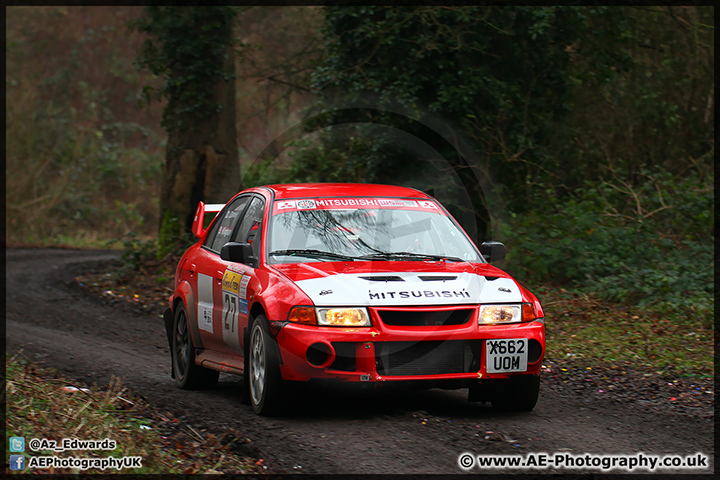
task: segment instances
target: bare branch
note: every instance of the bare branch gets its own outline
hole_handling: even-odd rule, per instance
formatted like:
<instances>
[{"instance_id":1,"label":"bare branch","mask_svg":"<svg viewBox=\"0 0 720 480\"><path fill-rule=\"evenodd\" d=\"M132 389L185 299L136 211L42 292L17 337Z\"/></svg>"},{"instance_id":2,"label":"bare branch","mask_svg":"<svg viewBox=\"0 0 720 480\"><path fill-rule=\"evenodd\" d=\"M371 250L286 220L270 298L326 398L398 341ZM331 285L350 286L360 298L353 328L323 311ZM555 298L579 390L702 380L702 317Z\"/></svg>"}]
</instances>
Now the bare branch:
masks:
<instances>
[{"instance_id":1,"label":"bare branch","mask_svg":"<svg viewBox=\"0 0 720 480\"><path fill-rule=\"evenodd\" d=\"M269 76L264 78L258 79L258 83L259 82L266 80L286 85L299 90L305 91L313 94L312 90L305 87L275 78L274 74Z\"/></svg>"}]
</instances>

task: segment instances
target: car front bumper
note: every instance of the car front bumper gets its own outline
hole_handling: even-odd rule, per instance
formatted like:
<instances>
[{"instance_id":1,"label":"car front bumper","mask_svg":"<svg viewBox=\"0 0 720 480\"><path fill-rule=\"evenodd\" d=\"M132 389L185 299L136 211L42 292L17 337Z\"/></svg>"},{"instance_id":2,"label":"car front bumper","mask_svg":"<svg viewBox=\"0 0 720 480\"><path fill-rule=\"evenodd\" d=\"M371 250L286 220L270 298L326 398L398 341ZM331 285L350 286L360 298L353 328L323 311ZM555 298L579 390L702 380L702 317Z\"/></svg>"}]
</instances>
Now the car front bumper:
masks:
<instances>
[{"instance_id":1,"label":"car front bumper","mask_svg":"<svg viewBox=\"0 0 720 480\"><path fill-rule=\"evenodd\" d=\"M498 379L520 374L537 374L540 370L545 351L545 330L542 318L532 322L500 325L478 325L476 320L458 326L390 326L376 321L372 327L354 328L312 326L285 322L273 322L281 361L280 367L283 379L297 381L323 379L347 382L459 381L459 383L488 379ZM528 339L527 369L521 372L503 373L487 373L486 340L521 338Z\"/></svg>"}]
</instances>

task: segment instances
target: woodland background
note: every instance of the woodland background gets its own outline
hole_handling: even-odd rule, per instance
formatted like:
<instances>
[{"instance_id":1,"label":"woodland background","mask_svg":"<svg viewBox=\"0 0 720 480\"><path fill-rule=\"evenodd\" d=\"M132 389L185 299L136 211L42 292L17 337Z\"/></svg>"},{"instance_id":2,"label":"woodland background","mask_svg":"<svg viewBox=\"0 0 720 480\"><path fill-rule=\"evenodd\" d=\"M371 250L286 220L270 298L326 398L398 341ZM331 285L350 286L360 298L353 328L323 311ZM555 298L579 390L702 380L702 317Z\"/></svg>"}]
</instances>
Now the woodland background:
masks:
<instances>
[{"instance_id":1,"label":"woodland background","mask_svg":"<svg viewBox=\"0 0 720 480\"><path fill-rule=\"evenodd\" d=\"M503 267L522 282L572 290L628 308L706 328L712 327L714 299L714 7L243 7L236 20L235 88L238 149L242 187L279 182L348 181L402 184L430 192L450 208L477 240L472 211L483 210L490 226L483 240L503 240L509 252ZM137 67L136 60L146 35L128 25L143 15L143 7L7 7L6 12L6 240L8 245L122 246L151 251L158 233L159 198L167 137L161 125L164 103L147 101L147 87L158 88L162 80ZM459 187L467 170L452 162L453 152L423 142L421 124L460 140L485 191L484 198ZM310 121L306 134L278 143L284 132L319 113L333 119L334 127L314 129ZM346 106L369 108L366 118L342 118Z\"/></svg>"}]
</instances>

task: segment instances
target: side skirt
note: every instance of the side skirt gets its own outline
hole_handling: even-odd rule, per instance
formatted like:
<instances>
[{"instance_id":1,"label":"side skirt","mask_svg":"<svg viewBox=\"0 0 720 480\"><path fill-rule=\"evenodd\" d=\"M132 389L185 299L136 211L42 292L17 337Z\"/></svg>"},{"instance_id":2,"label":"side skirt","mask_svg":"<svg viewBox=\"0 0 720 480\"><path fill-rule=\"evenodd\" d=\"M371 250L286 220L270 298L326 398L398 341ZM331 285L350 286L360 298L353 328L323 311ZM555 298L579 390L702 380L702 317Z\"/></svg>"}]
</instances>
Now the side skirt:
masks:
<instances>
[{"instance_id":1,"label":"side skirt","mask_svg":"<svg viewBox=\"0 0 720 480\"><path fill-rule=\"evenodd\" d=\"M197 353L195 360L196 363L203 367L223 372L240 375L244 375L244 358L241 356L231 356L223 355L217 352L209 350L202 350Z\"/></svg>"}]
</instances>

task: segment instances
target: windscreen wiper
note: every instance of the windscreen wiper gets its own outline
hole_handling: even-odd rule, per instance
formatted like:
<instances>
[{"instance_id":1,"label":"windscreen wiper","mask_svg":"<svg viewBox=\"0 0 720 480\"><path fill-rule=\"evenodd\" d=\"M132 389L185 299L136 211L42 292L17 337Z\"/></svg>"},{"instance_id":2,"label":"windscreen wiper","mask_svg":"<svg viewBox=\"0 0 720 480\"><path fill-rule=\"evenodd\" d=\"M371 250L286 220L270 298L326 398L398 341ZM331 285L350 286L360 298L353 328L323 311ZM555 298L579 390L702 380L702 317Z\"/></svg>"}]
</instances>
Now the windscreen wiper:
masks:
<instances>
[{"instance_id":1,"label":"windscreen wiper","mask_svg":"<svg viewBox=\"0 0 720 480\"><path fill-rule=\"evenodd\" d=\"M322 257L327 258L353 261L357 259L351 256L324 251L313 249L287 249L285 250L278 250L268 253L272 256L302 256L312 258Z\"/></svg>"},{"instance_id":2,"label":"windscreen wiper","mask_svg":"<svg viewBox=\"0 0 720 480\"><path fill-rule=\"evenodd\" d=\"M457 257L429 254L410 252L380 252L362 256L356 258L363 259L386 259L390 260L409 259L446 260L456 262L466 262L462 259Z\"/></svg>"}]
</instances>

